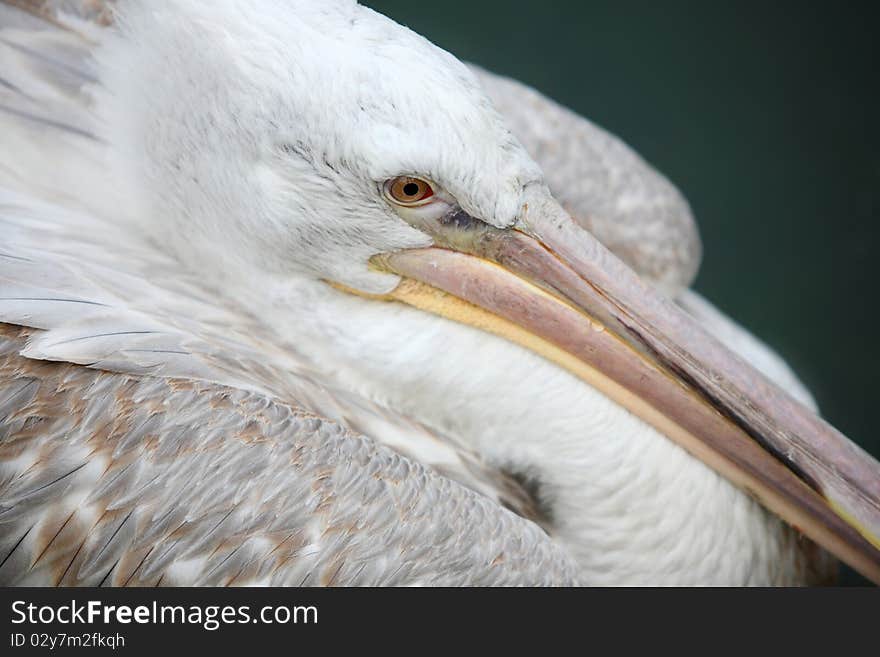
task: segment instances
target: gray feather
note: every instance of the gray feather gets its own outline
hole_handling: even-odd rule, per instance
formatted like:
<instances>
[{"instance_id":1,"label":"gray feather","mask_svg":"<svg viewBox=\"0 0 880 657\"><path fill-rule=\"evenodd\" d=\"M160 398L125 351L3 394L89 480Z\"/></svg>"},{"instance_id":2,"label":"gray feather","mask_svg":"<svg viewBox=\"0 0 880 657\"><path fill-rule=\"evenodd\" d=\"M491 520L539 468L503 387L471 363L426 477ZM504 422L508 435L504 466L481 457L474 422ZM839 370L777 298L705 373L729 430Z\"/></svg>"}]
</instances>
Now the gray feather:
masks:
<instances>
[{"instance_id":1,"label":"gray feather","mask_svg":"<svg viewBox=\"0 0 880 657\"><path fill-rule=\"evenodd\" d=\"M537 527L478 494L346 429L253 393L233 398L233 391L214 384L112 374L66 364L40 363L17 355L28 331L0 326L0 491L0 554L8 555L0 570L0 582L7 584L145 584L326 584L574 584L576 568L558 546Z\"/></svg>"}]
</instances>

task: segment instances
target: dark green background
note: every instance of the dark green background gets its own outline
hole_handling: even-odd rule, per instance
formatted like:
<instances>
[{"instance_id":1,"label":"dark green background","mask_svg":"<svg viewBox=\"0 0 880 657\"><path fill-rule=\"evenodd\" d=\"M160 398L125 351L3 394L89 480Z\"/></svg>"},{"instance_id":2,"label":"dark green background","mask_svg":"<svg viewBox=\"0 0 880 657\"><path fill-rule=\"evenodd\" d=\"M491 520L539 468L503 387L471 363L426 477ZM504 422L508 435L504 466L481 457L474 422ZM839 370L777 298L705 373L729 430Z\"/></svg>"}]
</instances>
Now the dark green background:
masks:
<instances>
[{"instance_id":1,"label":"dark green background","mask_svg":"<svg viewBox=\"0 0 880 657\"><path fill-rule=\"evenodd\" d=\"M826 419L879 458L880 438L874 429L880 347L876 338L876 241L880 233L880 60L878 11L869 4L817 2L583 2L560 0L543 2L364 0L365 4L403 23L460 57L524 81L623 138L684 191L699 222L706 252L696 288L783 355L815 395Z\"/></svg>"}]
</instances>

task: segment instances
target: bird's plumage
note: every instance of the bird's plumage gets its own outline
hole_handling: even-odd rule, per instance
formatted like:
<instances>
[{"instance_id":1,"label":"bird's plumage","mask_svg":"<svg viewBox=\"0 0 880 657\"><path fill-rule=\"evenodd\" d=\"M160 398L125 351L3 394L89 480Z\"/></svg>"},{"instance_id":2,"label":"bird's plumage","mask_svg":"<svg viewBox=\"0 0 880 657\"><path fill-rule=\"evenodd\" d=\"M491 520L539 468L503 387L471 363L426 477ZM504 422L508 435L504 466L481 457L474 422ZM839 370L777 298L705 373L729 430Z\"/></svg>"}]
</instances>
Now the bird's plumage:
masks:
<instances>
[{"instance_id":1,"label":"bird's plumage","mask_svg":"<svg viewBox=\"0 0 880 657\"><path fill-rule=\"evenodd\" d=\"M372 225L362 215L377 201L339 172L359 171L366 181L414 171L442 180L469 210L502 219L515 211L516 189L542 177L525 150L553 172L547 182L582 222L634 267L793 394L812 402L782 361L686 288L699 262L699 244L689 211L678 193L618 140L515 83L468 69L420 38L350 2L290 2L282 21L253 19L250 4L193 2L129 3L121 33L65 20L76 29L9 27L0 32L0 128L0 322L32 329L3 328L0 412L2 436L1 521L6 523L0 579L7 582L120 583L800 583L826 579L830 562L815 546L644 423L559 369L515 345L406 307L352 297L325 286L322 276L380 291L388 282L366 271L366 257L377 250L419 245L425 236L375 213ZM364 133L348 144L336 122L318 151L303 135L320 134L327 111L352 112L351 90L315 83L325 93L279 113L262 111L278 97L235 88L243 81L278 94L277 75L327 73L298 49L337 37L350 21L356 33L345 45L389 41L369 51L374 64L436 66L440 95L463 92L461 104L421 107L416 96L389 88L363 93ZM263 146L257 123L278 121L272 159L232 175L210 159L246 165ZM315 200L279 246L278 198ZM425 160L408 135L415 125L422 134L445 134L454 143ZM174 59L194 41L229 49L211 58ZM478 149L479 180L472 163L448 161L466 146ZM231 216L264 223L222 224L216 198ZM295 44L278 43L286 28L305 37ZM484 96L480 83L506 118L516 139ZM333 268L306 270L307 254ZM340 216L335 185L349 186ZM282 247L297 254L292 265L277 258ZM242 143L229 143L241 122L245 124ZM522 403L531 397L541 401L539 414ZM255 42L266 50L235 57ZM211 245L203 241L208 229L222 234ZM472 355L442 364L443 353ZM95 66L93 41L104 42ZM684 497L682 512L664 513ZM131 104L137 92L151 103Z\"/></svg>"},{"instance_id":2,"label":"bird's plumage","mask_svg":"<svg viewBox=\"0 0 880 657\"><path fill-rule=\"evenodd\" d=\"M17 355L30 332L0 324L0 461L2 465L0 519L0 580L9 585L356 585L571 584L577 582L576 565L536 526L436 472L345 429L341 425L254 392L186 379L118 375L63 363L45 363Z\"/></svg>"}]
</instances>

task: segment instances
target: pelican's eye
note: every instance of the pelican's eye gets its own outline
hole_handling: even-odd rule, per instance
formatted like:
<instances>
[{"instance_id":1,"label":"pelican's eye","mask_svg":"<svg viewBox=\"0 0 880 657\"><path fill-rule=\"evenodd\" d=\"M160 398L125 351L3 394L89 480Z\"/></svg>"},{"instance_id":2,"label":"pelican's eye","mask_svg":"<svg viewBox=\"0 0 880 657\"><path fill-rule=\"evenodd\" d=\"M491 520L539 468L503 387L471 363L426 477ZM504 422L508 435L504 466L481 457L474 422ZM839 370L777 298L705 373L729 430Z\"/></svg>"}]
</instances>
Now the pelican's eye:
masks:
<instances>
[{"instance_id":1,"label":"pelican's eye","mask_svg":"<svg viewBox=\"0 0 880 657\"><path fill-rule=\"evenodd\" d=\"M406 176L400 176L386 181L384 188L386 197L395 204L406 206L415 206L420 205L426 202L434 195L434 191L430 183L424 180L418 178Z\"/></svg>"}]
</instances>

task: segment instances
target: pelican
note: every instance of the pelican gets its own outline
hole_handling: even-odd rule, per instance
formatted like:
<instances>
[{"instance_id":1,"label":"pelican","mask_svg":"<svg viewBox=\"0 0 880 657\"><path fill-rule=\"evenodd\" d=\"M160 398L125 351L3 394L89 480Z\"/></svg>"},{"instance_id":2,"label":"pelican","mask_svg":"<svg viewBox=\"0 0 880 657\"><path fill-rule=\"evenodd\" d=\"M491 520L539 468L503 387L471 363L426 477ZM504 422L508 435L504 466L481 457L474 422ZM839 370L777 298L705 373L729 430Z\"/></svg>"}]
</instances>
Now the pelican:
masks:
<instances>
[{"instance_id":1,"label":"pelican","mask_svg":"<svg viewBox=\"0 0 880 657\"><path fill-rule=\"evenodd\" d=\"M775 353L688 288L700 260L699 238L687 204L671 184L616 138L522 85L459 61L413 32L351 0L187 0L43 2L0 3L0 582L14 585L575 585L796 585L828 582L839 559L880 582L880 465L817 416L809 394Z\"/></svg>"}]
</instances>

